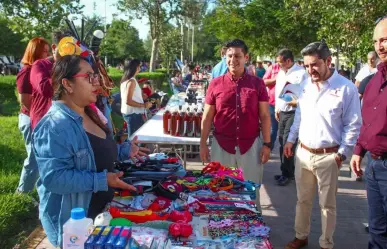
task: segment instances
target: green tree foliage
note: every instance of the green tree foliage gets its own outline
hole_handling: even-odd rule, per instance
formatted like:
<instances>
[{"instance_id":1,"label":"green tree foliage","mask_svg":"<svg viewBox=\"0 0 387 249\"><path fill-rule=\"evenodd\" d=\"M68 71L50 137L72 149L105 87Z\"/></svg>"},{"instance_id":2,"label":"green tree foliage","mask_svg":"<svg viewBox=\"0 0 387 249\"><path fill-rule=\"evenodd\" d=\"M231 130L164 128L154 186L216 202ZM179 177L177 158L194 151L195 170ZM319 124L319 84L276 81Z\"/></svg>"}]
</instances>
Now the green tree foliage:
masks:
<instances>
[{"instance_id":1,"label":"green tree foliage","mask_svg":"<svg viewBox=\"0 0 387 249\"><path fill-rule=\"evenodd\" d=\"M170 68L171 64L171 63L180 53L180 49L182 46L182 41L180 33L180 30L177 28L172 28L174 27L163 30L160 40L160 54L163 60L163 64L165 64L166 68Z\"/></svg>"},{"instance_id":2,"label":"green tree foliage","mask_svg":"<svg viewBox=\"0 0 387 249\"><path fill-rule=\"evenodd\" d=\"M138 32L136 28L132 27L128 21L120 20L115 19L110 26L105 37L101 46L101 55L116 59L123 60L133 58L137 58L142 59L146 55L142 41L139 37Z\"/></svg>"},{"instance_id":3,"label":"green tree foliage","mask_svg":"<svg viewBox=\"0 0 387 249\"><path fill-rule=\"evenodd\" d=\"M61 21L70 14L80 14L83 7L78 0L3 0L0 3L0 11L3 12L10 22L10 28L17 33L22 34L27 39L31 39L32 37L41 36L48 38L52 30L60 26Z\"/></svg>"},{"instance_id":4,"label":"green tree foliage","mask_svg":"<svg viewBox=\"0 0 387 249\"><path fill-rule=\"evenodd\" d=\"M216 34L217 38L223 41L237 38L245 40L253 53L261 55L273 55L280 48L286 47L294 51L297 56L302 48L307 44L317 39L317 27L318 23L313 19L308 19L302 16L295 16L294 12L297 10L291 6L285 4L284 0L254 0L250 1L232 0L219 0L217 5L213 12L209 14L205 23L207 29Z\"/></svg>"},{"instance_id":5,"label":"green tree foliage","mask_svg":"<svg viewBox=\"0 0 387 249\"><path fill-rule=\"evenodd\" d=\"M17 57L21 57L23 55L26 44L25 42L22 42L23 38L23 36L15 32L8 27L9 23L7 19L2 16L0 16L0 34L7 34L5 35L1 35L0 38L0 54L3 55L13 55Z\"/></svg>"},{"instance_id":6,"label":"green tree foliage","mask_svg":"<svg viewBox=\"0 0 387 249\"><path fill-rule=\"evenodd\" d=\"M172 18L176 17L180 13L181 5L181 1L177 0L118 0L118 7L123 11L129 12L132 17L144 18L143 17L147 18L149 23L150 29L150 33L152 40L152 50L150 64L150 71L152 72L155 67L156 56L159 49L160 37L162 30L163 25L169 22Z\"/></svg>"},{"instance_id":7,"label":"green tree foliage","mask_svg":"<svg viewBox=\"0 0 387 249\"><path fill-rule=\"evenodd\" d=\"M317 1L309 0L285 0L287 6L293 6L296 10L293 14L296 18L300 16L308 20L310 19L314 20L318 23L317 30L318 37L326 39L328 44L335 47L339 47L341 52L353 63L360 57L366 57L367 53L373 50L372 41L372 35L376 19L386 14L387 6L387 1L361 0L321 0Z\"/></svg>"}]
</instances>

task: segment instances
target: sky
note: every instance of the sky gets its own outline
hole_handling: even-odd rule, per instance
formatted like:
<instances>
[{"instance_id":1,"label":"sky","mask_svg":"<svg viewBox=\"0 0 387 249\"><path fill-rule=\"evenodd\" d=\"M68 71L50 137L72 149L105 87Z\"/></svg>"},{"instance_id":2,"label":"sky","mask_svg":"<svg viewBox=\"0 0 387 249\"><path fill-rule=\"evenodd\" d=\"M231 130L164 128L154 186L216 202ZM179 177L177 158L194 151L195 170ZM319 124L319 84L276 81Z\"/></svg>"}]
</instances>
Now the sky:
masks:
<instances>
[{"instance_id":1,"label":"sky","mask_svg":"<svg viewBox=\"0 0 387 249\"><path fill-rule=\"evenodd\" d=\"M85 6L83 10L84 15L89 16L90 16L94 13L99 16L104 17L105 17L105 0L80 0L80 3ZM123 19L127 19L127 17L119 11L115 5L118 1L116 0L106 0L106 15L107 23L111 23L113 14L115 14L116 13L120 15L118 17ZM134 19L131 24L134 27L139 31L139 37L144 40L146 39L149 32L149 25L147 24L148 20L143 18L142 20L140 19ZM94 1L96 4L96 9L94 12Z\"/></svg>"}]
</instances>

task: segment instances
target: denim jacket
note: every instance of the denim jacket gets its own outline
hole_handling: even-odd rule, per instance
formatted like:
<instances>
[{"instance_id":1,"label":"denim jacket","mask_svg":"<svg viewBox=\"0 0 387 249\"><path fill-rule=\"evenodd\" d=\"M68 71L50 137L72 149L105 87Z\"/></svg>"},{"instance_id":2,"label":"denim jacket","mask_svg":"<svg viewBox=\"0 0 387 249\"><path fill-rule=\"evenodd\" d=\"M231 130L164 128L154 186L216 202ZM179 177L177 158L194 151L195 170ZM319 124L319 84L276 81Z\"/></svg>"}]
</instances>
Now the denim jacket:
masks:
<instances>
[{"instance_id":1,"label":"denim jacket","mask_svg":"<svg viewBox=\"0 0 387 249\"><path fill-rule=\"evenodd\" d=\"M40 177L37 184L37 188L40 199L39 214L43 227L50 241L53 245L62 247L62 241L63 225L70 217L71 209L77 207L84 208L87 215L88 209L93 192L108 190L106 171L97 173L93 151L86 133L82 125L82 117L64 104L60 102L54 102L47 113L38 124L34 130L33 139L34 151L38 165ZM129 155L128 146L127 146L118 153Z\"/></svg>"}]
</instances>

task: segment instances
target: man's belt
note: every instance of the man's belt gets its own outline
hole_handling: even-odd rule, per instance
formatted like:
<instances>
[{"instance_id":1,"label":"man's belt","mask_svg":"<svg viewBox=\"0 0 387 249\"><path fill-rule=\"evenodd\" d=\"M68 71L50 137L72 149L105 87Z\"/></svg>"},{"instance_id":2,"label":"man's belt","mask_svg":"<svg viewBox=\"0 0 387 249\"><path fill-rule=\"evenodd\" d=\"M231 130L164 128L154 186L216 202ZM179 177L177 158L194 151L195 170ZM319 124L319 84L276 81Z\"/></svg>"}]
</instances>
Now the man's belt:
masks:
<instances>
[{"instance_id":1,"label":"man's belt","mask_svg":"<svg viewBox=\"0 0 387 249\"><path fill-rule=\"evenodd\" d=\"M333 153L337 153L339 148L339 146L332 147L326 148L320 148L316 149L310 148L305 145L301 143L300 145L301 147L302 148L308 151L313 154L322 154Z\"/></svg>"},{"instance_id":2,"label":"man's belt","mask_svg":"<svg viewBox=\"0 0 387 249\"><path fill-rule=\"evenodd\" d=\"M374 160L387 160L387 154L382 155L380 156L373 153L371 153L371 158Z\"/></svg>"}]
</instances>

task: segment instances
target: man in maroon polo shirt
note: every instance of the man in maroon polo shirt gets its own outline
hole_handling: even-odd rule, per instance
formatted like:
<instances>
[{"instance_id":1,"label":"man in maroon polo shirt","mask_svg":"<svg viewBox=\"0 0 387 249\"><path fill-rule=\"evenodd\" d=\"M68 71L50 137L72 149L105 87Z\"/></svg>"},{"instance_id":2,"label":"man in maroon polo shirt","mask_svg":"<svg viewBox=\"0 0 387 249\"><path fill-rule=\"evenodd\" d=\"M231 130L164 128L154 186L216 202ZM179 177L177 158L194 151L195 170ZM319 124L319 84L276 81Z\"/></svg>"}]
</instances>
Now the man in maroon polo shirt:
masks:
<instances>
[{"instance_id":1,"label":"man in maroon polo shirt","mask_svg":"<svg viewBox=\"0 0 387 249\"><path fill-rule=\"evenodd\" d=\"M56 56L57 45L64 36L62 32L58 31L54 31L52 35L52 41L51 50L52 48L53 57L49 57L45 59L38 60L34 62L31 68L30 76L30 80L32 87L32 98L30 110L31 128L33 130L42 117L46 114L51 105L53 94L51 79L51 71L53 67L57 54Z\"/></svg>"},{"instance_id":2,"label":"man in maroon polo shirt","mask_svg":"<svg viewBox=\"0 0 387 249\"><path fill-rule=\"evenodd\" d=\"M360 167L362 159L368 151L369 161L367 165L365 176L367 180L366 183L369 212L369 230L370 238L368 248L387 248L387 146L387 52L387 16L378 20L374 31L373 40L375 49L380 58L381 62L377 67L378 71L369 83L364 93L363 98L362 114L363 122L360 130L360 134L351 160L351 165L357 176L362 176L362 171Z\"/></svg>"},{"instance_id":3,"label":"man in maroon polo shirt","mask_svg":"<svg viewBox=\"0 0 387 249\"><path fill-rule=\"evenodd\" d=\"M267 92L263 80L257 77L249 75L246 71L244 67L249 58L247 45L241 40L237 39L226 44L227 49L226 56L226 60L228 69L227 73L212 80L207 91L205 108L202 121L202 129L200 151L201 159L205 162L209 161L209 150L206 143L212 123L214 124L214 137L211 147L211 160L220 162L224 166L236 166L243 169L244 178L258 183L262 183L263 169L263 164L269 160L271 143L270 138L270 129L271 129L269 108ZM260 210L259 190L257 190L257 195L256 204ZM263 141L259 138L261 130L262 126Z\"/></svg>"}]
</instances>

